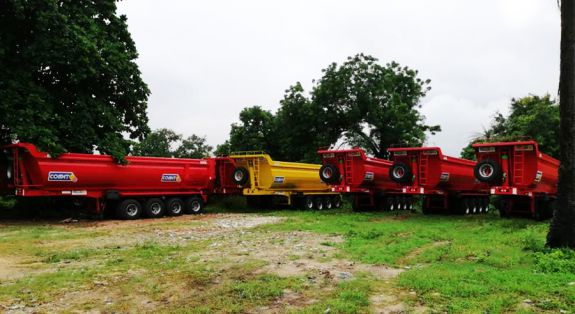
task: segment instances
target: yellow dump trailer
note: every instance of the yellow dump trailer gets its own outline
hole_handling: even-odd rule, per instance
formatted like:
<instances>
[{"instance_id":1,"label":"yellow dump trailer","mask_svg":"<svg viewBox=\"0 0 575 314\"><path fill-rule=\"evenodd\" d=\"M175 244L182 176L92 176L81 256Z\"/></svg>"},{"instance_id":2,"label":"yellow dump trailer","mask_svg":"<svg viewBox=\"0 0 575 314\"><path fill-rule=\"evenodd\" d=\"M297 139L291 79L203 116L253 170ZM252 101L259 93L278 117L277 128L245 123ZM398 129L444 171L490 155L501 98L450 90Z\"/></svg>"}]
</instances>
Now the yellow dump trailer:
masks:
<instances>
[{"instance_id":1,"label":"yellow dump trailer","mask_svg":"<svg viewBox=\"0 0 575 314\"><path fill-rule=\"evenodd\" d=\"M338 193L332 192L329 186L320 180L319 173L321 165L311 164L275 161L267 154L260 152L240 152L228 156L235 160L236 167L233 173L233 181L243 188L243 194L250 206L262 207L274 205L287 205L297 207L322 209L324 208L341 207L341 197Z\"/></svg>"}]
</instances>

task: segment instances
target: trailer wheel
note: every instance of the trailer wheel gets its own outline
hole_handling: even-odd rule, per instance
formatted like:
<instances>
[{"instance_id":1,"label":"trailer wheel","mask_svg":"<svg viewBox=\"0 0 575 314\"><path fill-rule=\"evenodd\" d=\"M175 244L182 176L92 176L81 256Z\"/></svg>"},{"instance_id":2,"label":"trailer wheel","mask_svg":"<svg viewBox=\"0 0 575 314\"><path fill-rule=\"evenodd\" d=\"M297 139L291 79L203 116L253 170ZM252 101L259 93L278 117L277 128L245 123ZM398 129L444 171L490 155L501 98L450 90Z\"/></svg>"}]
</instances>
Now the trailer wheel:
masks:
<instances>
[{"instance_id":1,"label":"trailer wheel","mask_svg":"<svg viewBox=\"0 0 575 314\"><path fill-rule=\"evenodd\" d=\"M121 201L116 209L116 213L118 218L126 220L133 220L139 218L141 214L142 209L141 205L137 200L133 199L127 199L122 201Z\"/></svg>"},{"instance_id":2,"label":"trailer wheel","mask_svg":"<svg viewBox=\"0 0 575 314\"><path fill-rule=\"evenodd\" d=\"M243 167L237 167L234 171L232 175L232 178L233 182L239 185L243 186L248 182L249 178L249 173L247 169Z\"/></svg>"},{"instance_id":3,"label":"trailer wheel","mask_svg":"<svg viewBox=\"0 0 575 314\"><path fill-rule=\"evenodd\" d=\"M314 199L310 196L306 196L304 200L304 205L306 210L310 210L314 208Z\"/></svg>"},{"instance_id":4,"label":"trailer wheel","mask_svg":"<svg viewBox=\"0 0 575 314\"><path fill-rule=\"evenodd\" d=\"M314 208L318 210L322 210L324 207L323 201L321 197L314 197L314 201L315 205Z\"/></svg>"},{"instance_id":5,"label":"trailer wheel","mask_svg":"<svg viewBox=\"0 0 575 314\"><path fill-rule=\"evenodd\" d=\"M335 196L333 199L333 207L336 208L341 208L343 204L341 197L342 196Z\"/></svg>"},{"instance_id":6,"label":"trailer wheel","mask_svg":"<svg viewBox=\"0 0 575 314\"><path fill-rule=\"evenodd\" d=\"M183 214L184 212L184 205L183 201L179 198L169 198L166 203L166 214L170 216L179 216Z\"/></svg>"},{"instance_id":7,"label":"trailer wheel","mask_svg":"<svg viewBox=\"0 0 575 314\"><path fill-rule=\"evenodd\" d=\"M471 199L467 198L466 198L461 201L461 213L464 215L469 215L471 212L472 203L471 205Z\"/></svg>"},{"instance_id":8,"label":"trailer wheel","mask_svg":"<svg viewBox=\"0 0 575 314\"><path fill-rule=\"evenodd\" d=\"M325 209L329 209L328 210L333 208L333 205L331 197L328 196L323 198L324 206Z\"/></svg>"},{"instance_id":9,"label":"trailer wheel","mask_svg":"<svg viewBox=\"0 0 575 314\"><path fill-rule=\"evenodd\" d=\"M410 166L404 163L400 162L395 162L389 170L389 175L391 179L391 180L397 183L410 183L412 180L412 172Z\"/></svg>"},{"instance_id":10,"label":"trailer wheel","mask_svg":"<svg viewBox=\"0 0 575 314\"><path fill-rule=\"evenodd\" d=\"M185 209L185 213L190 214L199 214L203 211L204 207L204 202L202 198L198 197L191 197L186 200Z\"/></svg>"},{"instance_id":11,"label":"trailer wheel","mask_svg":"<svg viewBox=\"0 0 575 314\"><path fill-rule=\"evenodd\" d=\"M329 183L338 183L340 179L340 174L338 169L335 165L325 164L327 165L322 165L319 171L320 175L320 179L324 182Z\"/></svg>"},{"instance_id":12,"label":"trailer wheel","mask_svg":"<svg viewBox=\"0 0 575 314\"><path fill-rule=\"evenodd\" d=\"M501 183L503 176L503 172L501 166L496 161L489 159L484 160L480 161L476 164L474 168L474 172L475 178L481 182L490 183Z\"/></svg>"},{"instance_id":13,"label":"trailer wheel","mask_svg":"<svg viewBox=\"0 0 575 314\"><path fill-rule=\"evenodd\" d=\"M160 217L164 214L165 206L162 200L158 198L152 198L147 200L144 206L144 213L146 217L152 218L156 218Z\"/></svg>"},{"instance_id":14,"label":"trailer wheel","mask_svg":"<svg viewBox=\"0 0 575 314\"><path fill-rule=\"evenodd\" d=\"M490 204L490 200L487 196L486 199L485 197L483 201L485 208L485 213L488 213L489 211Z\"/></svg>"}]
</instances>

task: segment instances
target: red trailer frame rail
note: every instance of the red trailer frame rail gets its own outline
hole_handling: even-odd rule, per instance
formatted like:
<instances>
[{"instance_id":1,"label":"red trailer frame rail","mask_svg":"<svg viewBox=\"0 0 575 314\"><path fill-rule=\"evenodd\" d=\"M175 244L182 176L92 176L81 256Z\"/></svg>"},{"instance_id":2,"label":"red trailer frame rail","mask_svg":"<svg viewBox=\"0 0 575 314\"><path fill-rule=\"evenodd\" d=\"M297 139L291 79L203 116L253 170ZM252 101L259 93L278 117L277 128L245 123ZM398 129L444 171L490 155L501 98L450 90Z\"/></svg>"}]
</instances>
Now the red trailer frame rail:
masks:
<instances>
[{"instance_id":1,"label":"red trailer frame rail","mask_svg":"<svg viewBox=\"0 0 575 314\"><path fill-rule=\"evenodd\" d=\"M383 159L368 157L363 149L358 148L337 150L320 150L316 153L322 158L322 166L320 169L320 178L331 186L332 191L342 193L352 194L354 196L353 207L354 210L368 209L379 209L388 210L411 209L413 204L412 196L408 195L401 195L401 185L391 180L389 176L389 170L393 164L390 161Z\"/></svg>"},{"instance_id":2,"label":"red trailer frame rail","mask_svg":"<svg viewBox=\"0 0 575 314\"><path fill-rule=\"evenodd\" d=\"M502 216L507 216L514 213L527 213L537 219L543 219L551 216L557 191L559 160L540 152L536 141L518 141L516 142L501 142L473 144L478 162L474 170L475 177L480 181L490 185L490 194L500 196L500 201L496 204Z\"/></svg>"},{"instance_id":3,"label":"red trailer frame rail","mask_svg":"<svg viewBox=\"0 0 575 314\"><path fill-rule=\"evenodd\" d=\"M39 151L32 143L20 143L5 146L1 155L0 168L0 190L5 194L20 197L48 197L61 200L80 199L98 214L111 207L121 219L136 219L142 214L148 217L159 217L165 214L174 216L186 213L196 214L202 211L209 194L220 193L235 193L234 187L227 173L234 167L233 160L225 158L215 158L193 159L126 156L127 164L118 164L108 155L65 153L55 158L46 153Z\"/></svg>"},{"instance_id":4,"label":"red trailer frame rail","mask_svg":"<svg viewBox=\"0 0 575 314\"><path fill-rule=\"evenodd\" d=\"M444 155L439 147L407 147L403 148L388 148L393 163L389 172L391 179L402 185L402 193L409 195L419 195L423 196L422 210L425 214L434 211L445 211L458 212L464 214L480 213L489 211L489 192L487 184L481 183L475 179L473 172L476 162Z\"/></svg>"}]
</instances>

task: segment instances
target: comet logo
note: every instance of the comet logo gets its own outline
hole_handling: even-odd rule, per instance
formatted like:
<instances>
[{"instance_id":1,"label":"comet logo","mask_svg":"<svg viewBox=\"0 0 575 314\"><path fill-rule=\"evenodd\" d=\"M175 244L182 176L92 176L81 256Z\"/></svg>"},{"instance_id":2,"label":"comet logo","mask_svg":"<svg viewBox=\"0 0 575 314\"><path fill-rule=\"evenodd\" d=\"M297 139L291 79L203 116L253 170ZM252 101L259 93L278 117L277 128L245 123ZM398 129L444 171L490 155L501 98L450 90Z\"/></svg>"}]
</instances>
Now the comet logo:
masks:
<instances>
[{"instance_id":1,"label":"comet logo","mask_svg":"<svg viewBox=\"0 0 575 314\"><path fill-rule=\"evenodd\" d=\"M48 181L65 182L76 182L79 180L78 179L73 172L49 172L48 175Z\"/></svg>"},{"instance_id":2,"label":"comet logo","mask_svg":"<svg viewBox=\"0 0 575 314\"><path fill-rule=\"evenodd\" d=\"M162 174L161 182L181 182L181 178L179 174Z\"/></svg>"}]
</instances>

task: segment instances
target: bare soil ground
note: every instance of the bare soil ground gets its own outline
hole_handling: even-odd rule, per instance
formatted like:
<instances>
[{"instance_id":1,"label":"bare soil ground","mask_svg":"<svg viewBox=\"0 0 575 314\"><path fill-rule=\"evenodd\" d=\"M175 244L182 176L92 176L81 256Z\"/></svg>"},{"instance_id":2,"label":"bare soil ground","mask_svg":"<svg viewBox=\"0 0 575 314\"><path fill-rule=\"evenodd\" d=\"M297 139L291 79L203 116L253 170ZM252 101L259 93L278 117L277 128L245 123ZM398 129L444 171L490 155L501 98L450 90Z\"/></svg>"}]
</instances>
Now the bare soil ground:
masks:
<instances>
[{"instance_id":1,"label":"bare soil ground","mask_svg":"<svg viewBox=\"0 0 575 314\"><path fill-rule=\"evenodd\" d=\"M404 270L378 265L362 264L343 258L336 246L344 241L342 237L303 232L274 232L255 227L282 222L282 218L278 217L252 214L207 214L198 216L188 216L130 221L90 221L70 222L0 223L0 228L19 226L23 228L34 226L58 227L71 232L84 231L92 236L64 239L36 239L31 242L42 250L71 251L114 247L125 248L148 243L182 246L195 242L201 242L207 244L201 250L190 253L187 258L206 265L214 265L220 273L232 272L240 265L257 262L259 266L249 271L250 275L271 274L283 277L305 278L307 284L314 285L319 289L312 294L286 289L280 296L265 304L246 309L245 312L264 313L281 313L298 309L320 301L323 296L329 294L339 283L355 279L359 276L366 276L379 283L370 297L370 311L376 313L392 313L425 312L426 308L401 303L406 296L415 300L415 293L394 288L390 282ZM151 298L141 291L123 291L115 283L141 274L137 267L124 273L103 273L89 284L64 289L46 300L28 300L17 298L0 298L0 309L7 313L89 312L94 313L117 312L140 312L173 311L172 304L185 302L189 289L184 282L176 281L161 285L161 298ZM83 259L46 263L44 257L4 251L0 253L0 288L22 278L33 277L40 273L48 273L71 269L89 269L104 262L97 259ZM108 262L114 256L104 256ZM210 284L218 286L218 279Z\"/></svg>"}]
</instances>

